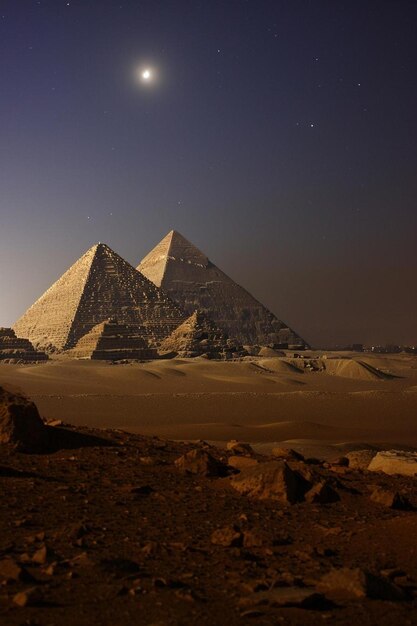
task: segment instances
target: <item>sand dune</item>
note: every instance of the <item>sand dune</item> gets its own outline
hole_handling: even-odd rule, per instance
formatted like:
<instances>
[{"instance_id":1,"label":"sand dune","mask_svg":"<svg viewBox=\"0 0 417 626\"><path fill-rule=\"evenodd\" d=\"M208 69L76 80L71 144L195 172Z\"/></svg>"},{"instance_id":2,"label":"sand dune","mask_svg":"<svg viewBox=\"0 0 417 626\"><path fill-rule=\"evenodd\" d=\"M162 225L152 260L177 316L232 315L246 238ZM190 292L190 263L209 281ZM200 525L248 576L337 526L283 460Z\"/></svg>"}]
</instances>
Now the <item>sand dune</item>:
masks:
<instances>
[{"instance_id":1,"label":"sand dune","mask_svg":"<svg viewBox=\"0 0 417 626\"><path fill-rule=\"evenodd\" d=\"M71 423L105 427L116 427L178 439L206 439L222 441L237 438L265 444L275 441L306 439L334 443L364 441L375 443L382 441L417 445L417 371L414 366L417 360L406 355L388 359L370 355L346 359L335 353L325 360L326 371L311 372L303 368L303 360L277 357L229 362L216 362L205 359L182 359L115 365L105 362L55 360L34 366L0 365L0 384L22 390L36 401L43 415L49 419L62 419ZM400 378L386 377L387 370Z\"/></svg>"},{"instance_id":2,"label":"sand dune","mask_svg":"<svg viewBox=\"0 0 417 626\"><path fill-rule=\"evenodd\" d=\"M366 361L347 359L327 359L324 361L326 372L329 374L359 380L372 380L379 379L383 380L392 378L394 374L389 374L366 362Z\"/></svg>"}]
</instances>

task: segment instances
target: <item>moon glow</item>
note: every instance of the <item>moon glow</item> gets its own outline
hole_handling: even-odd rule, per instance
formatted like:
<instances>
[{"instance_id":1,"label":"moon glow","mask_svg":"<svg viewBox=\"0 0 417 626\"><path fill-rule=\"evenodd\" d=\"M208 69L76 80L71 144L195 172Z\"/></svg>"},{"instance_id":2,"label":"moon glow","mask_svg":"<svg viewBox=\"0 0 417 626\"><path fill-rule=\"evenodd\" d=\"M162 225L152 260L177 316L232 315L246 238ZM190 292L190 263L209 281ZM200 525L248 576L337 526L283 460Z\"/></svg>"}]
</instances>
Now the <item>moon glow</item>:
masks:
<instances>
[{"instance_id":1,"label":"moon glow","mask_svg":"<svg viewBox=\"0 0 417 626\"><path fill-rule=\"evenodd\" d=\"M143 82L151 82L153 77L153 74L151 69L150 68L146 68L142 70L140 75Z\"/></svg>"}]
</instances>

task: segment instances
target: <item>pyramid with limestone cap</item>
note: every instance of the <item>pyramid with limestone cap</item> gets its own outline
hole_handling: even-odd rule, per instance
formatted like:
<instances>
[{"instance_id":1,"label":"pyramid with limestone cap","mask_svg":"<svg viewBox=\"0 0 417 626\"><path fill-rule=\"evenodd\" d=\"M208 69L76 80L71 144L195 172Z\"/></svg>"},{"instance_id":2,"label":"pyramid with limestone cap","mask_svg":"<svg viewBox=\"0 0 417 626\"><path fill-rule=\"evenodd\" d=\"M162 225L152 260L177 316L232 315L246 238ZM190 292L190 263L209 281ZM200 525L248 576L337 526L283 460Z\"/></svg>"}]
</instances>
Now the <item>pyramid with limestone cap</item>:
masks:
<instances>
[{"instance_id":1,"label":"pyramid with limestone cap","mask_svg":"<svg viewBox=\"0 0 417 626\"><path fill-rule=\"evenodd\" d=\"M53 351L67 350L74 347L78 340L96 325L110 318L117 318L120 323L142 325L150 343L158 343L184 320L185 316L176 304L151 282L105 244L97 244L91 248L77 261L37 300L15 324L13 328L18 335L27 337L37 346Z\"/></svg>"},{"instance_id":2,"label":"pyramid with limestone cap","mask_svg":"<svg viewBox=\"0 0 417 626\"><path fill-rule=\"evenodd\" d=\"M258 301L242 287L236 283L210 261L206 255L174 229L142 260L137 269L153 282L160 287L189 314L197 309L203 312L216 323L218 327L240 343L247 344L288 344L304 345L304 341L291 329Z\"/></svg>"}]
</instances>

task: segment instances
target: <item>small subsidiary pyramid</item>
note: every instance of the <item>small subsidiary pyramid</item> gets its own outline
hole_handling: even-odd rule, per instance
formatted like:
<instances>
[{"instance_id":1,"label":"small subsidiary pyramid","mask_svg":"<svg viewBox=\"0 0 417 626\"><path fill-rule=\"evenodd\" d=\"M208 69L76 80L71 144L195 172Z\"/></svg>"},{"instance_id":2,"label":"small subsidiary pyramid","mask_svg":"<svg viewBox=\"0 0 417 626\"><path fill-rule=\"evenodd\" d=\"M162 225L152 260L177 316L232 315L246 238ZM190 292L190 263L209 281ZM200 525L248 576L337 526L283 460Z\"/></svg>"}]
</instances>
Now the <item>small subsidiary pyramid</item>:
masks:
<instances>
[{"instance_id":1,"label":"small subsidiary pyramid","mask_svg":"<svg viewBox=\"0 0 417 626\"><path fill-rule=\"evenodd\" d=\"M236 283L217 267L197 248L174 229L142 260L137 269L156 285L161 288L189 314L197 309L203 312L217 324L220 329L242 344L278 345L282 346L295 345L300 347L306 344L296 333L280 320L242 287Z\"/></svg>"},{"instance_id":2,"label":"small subsidiary pyramid","mask_svg":"<svg viewBox=\"0 0 417 626\"><path fill-rule=\"evenodd\" d=\"M36 350L32 344L27 338L17 337L13 329L9 328L0 327L0 361L18 361L31 362L44 361L48 359L47 353Z\"/></svg>"},{"instance_id":3,"label":"small subsidiary pyramid","mask_svg":"<svg viewBox=\"0 0 417 626\"><path fill-rule=\"evenodd\" d=\"M231 357L243 349L237 347L215 324L199 311L196 311L175 330L161 343L160 352L175 352L179 357L188 358L205 355L210 358L223 359L233 358Z\"/></svg>"},{"instance_id":4,"label":"small subsidiary pyramid","mask_svg":"<svg viewBox=\"0 0 417 626\"><path fill-rule=\"evenodd\" d=\"M145 360L157 358L158 356L156 349L150 348L145 338L146 332L144 328L138 325L124 324L120 324L117 320L111 319L96 325L89 332L79 339L75 347L70 351L69 355L75 358L80 358L96 360L115 360L130 359Z\"/></svg>"},{"instance_id":5,"label":"small subsidiary pyramid","mask_svg":"<svg viewBox=\"0 0 417 626\"><path fill-rule=\"evenodd\" d=\"M18 335L28 337L35 345L51 351L60 351L73 348L82 336L89 332L96 325L111 318L116 318L122 324L136 324L144 327L149 342L158 343L169 334L185 319L185 315L176 304L151 282L105 244L97 244L91 248L77 261L37 300L15 324L13 328Z\"/></svg>"}]
</instances>

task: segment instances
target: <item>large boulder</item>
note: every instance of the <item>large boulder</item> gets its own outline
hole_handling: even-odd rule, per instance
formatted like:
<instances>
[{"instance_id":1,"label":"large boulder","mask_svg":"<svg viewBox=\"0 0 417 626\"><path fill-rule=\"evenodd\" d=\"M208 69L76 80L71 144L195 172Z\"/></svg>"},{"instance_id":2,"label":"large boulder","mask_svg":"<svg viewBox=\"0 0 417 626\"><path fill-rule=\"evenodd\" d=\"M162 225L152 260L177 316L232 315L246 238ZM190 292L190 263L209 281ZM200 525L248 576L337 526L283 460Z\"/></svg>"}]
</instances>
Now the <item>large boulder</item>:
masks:
<instances>
[{"instance_id":1,"label":"large boulder","mask_svg":"<svg viewBox=\"0 0 417 626\"><path fill-rule=\"evenodd\" d=\"M391 450L389 451L382 451L377 453L368 466L368 471L380 471L391 475L396 474L410 476L417 476L417 452L411 452L395 450Z\"/></svg>"},{"instance_id":2,"label":"large boulder","mask_svg":"<svg viewBox=\"0 0 417 626\"><path fill-rule=\"evenodd\" d=\"M14 394L0 387L0 444L6 444L20 451L31 452L38 452L43 450L47 444L48 432L47 428L39 415L36 405L32 402L22 395Z\"/></svg>"},{"instance_id":3,"label":"large boulder","mask_svg":"<svg viewBox=\"0 0 417 626\"><path fill-rule=\"evenodd\" d=\"M305 493L313 486L300 473L291 469L285 461L271 461L244 470L238 475L232 478L231 483L232 487L242 494L261 500L266 499L278 500L280 502L293 504L303 500Z\"/></svg>"}]
</instances>

